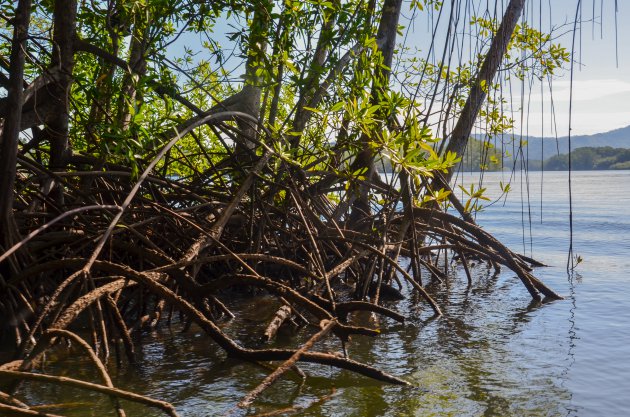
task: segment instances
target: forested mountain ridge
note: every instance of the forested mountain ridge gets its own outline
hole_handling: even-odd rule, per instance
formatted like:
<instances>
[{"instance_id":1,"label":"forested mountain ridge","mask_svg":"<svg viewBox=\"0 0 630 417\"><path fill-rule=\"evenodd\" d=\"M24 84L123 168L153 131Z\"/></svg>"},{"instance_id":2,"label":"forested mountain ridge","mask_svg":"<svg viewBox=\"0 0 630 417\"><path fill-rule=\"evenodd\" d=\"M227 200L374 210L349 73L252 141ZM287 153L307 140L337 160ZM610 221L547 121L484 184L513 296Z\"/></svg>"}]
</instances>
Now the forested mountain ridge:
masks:
<instances>
[{"instance_id":1,"label":"forested mountain ridge","mask_svg":"<svg viewBox=\"0 0 630 417\"><path fill-rule=\"evenodd\" d=\"M571 148L576 149L586 147L603 147L622 148L626 149L630 148L630 125L625 127L605 132L589 135L576 135L571 137ZM530 160L544 160L556 155L567 154L569 150L568 136L564 136L556 138L550 137L527 137L523 136L523 140L526 142L523 151ZM515 136L514 143L517 148L519 136Z\"/></svg>"},{"instance_id":2,"label":"forested mountain ridge","mask_svg":"<svg viewBox=\"0 0 630 417\"><path fill-rule=\"evenodd\" d=\"M630 149L613 148L609 146L604 147L585 147L576 149L571 152L571 168L575 170L611 170L630 169ZM560 154L552 157L544 161L544 170L568 170L569 166L569 154Z\"/></svg>"},{"instance_id":3,"label":"forested mountain ridge","mask_svg":"<svg viewBox=\"0 0 630 417\"><path fill-rule=\"evenodd\" d=\"M567 136L557 138L524 137L522 149L519 149L520 142L518 136L491 139L483 141L478 135L473 135L470 140L466 151L462 157L463 169L467 171L477 171L482 169L491 171L506 170L512 169L516 160L526 160L528 170L540 170L544 164L544 169L555 170L568 170L568 163L569 145ZM606 132L589 135L579 135L571 137L572 169L583 170L630 169L630 125L626 127ZM520 161L515 167L521 167Z\"/></svg>"}]
</instances>

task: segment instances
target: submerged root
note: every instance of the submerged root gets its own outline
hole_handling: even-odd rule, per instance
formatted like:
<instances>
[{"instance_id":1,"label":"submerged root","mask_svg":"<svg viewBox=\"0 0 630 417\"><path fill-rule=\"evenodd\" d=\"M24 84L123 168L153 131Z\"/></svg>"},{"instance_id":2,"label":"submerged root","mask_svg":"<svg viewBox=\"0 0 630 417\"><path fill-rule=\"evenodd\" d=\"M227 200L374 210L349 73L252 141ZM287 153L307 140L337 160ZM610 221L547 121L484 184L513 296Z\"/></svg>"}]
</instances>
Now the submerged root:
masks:
<instances>
[{"instance_id":1,"label":"submerged root","mask_svg":"<svg viewBox=\"0 0 630 417\"><path fill-rule=\"evenodd\" d=\"M0 270L4 299L0 301L0 316L9 318L10 327L0 329L4 338L12 338L19 362L0 364L0 376L11 381L33 380L53 384L71 385L112 396L118 415L125 415L117 399L137 401L176 416L173 405L114 388L105 366L110 346L122 342L128 362L134 362L133 333L172 323L178 312L183 328L194 322L231 357L249 361L280 361L284 363L239 405L248 407L263 390L300 361L341 368L387 383L408 384L405 380L339 354L313 351L315 342L334 335L345 346L351 335L379 336L380 329L350 325L347 317L361 311L404 322L393 300L401 298L401 285L418 294L436 317L442 314L436 295L454 267L453 258L461 262L469 283L475 278L468 260L482 260L498 268L500 264L514 271L533 297L562 298L530 273L534 260L515 254L475 224L435 207L419 207L406 204L403 214L398 209L402 196L393 178L390 183L359 181L381 204L359 214L353 213L354 185L345 187L344 180L330 175L315 179L267 146L260 157L239 160L231 154L212 169L175 181L152 170L168 148L176 142L174 137L133 185L129 184L130 173L119 168L100 171L96 160L91 168L85 158L57 180L63 188L66 207L57 213L36 187L22 189L15 218L23 240L0 254L0 263L26 250L32 260L18 268ZM276 296L281 306L264 334L269 342L281 326L294 318L303 324L322 324L322 330L294 349L256 349L242 346L221 330L216 321L233 319L236 314L225 305L234 292L264 292ZM102 384L27 372L44 357L56 338L66 338L81 346L101 376ZM12 415L37 415L9 393L0 395L0 411ZM23 176L34 182L46 171L31 159L21 166ZM425 287L421 274L436 277L430 291ZM218 128L228 115L203 120ZM78 187L88 175L93 186L88 190ZM47 212L30 213L29 206L42 206ZM411 261L410 272L400 264L403 257ZM87 326L90 338L78 336Z\"/></svg>"}]
</instances>

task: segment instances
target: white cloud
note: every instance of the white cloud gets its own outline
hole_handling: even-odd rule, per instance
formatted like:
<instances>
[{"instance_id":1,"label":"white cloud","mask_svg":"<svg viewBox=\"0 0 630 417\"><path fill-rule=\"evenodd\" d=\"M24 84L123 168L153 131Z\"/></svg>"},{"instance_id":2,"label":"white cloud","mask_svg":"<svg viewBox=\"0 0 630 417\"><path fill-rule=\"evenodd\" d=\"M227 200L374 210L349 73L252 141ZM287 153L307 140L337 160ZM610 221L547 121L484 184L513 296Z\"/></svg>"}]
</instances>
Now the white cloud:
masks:
<instances>
[{"instance_id":1,"label":"white cloud","mask_svg":"<svg viewBox=\"0 0 630 417\"><path fill-rule=\"evenodd\" d=\"M572 135L586 135L605 132L630 125L630 109L625 111L611 112L573 111L571 126L572 128ZM529 135L534 136L541 136L542 132L542 127L544 127L544 136L552 136L556 133L552 130L551 116L547 113L534 112L529 114ZM564 136L568 135L568 113L556 114L555 122L558 136ZM520 132L517 125L517 132ZM524 132L528 131L524 128Z\"/></svg>"},{"instance_id":2,"label":"white cloud","mask_svg":"<svg viewBox=\"0 0 630 417\"><path fill-rule=\"evenodd\" d=\"M573 81L573 102L586 101L594 101L601 100L623 94L630 93L630 81L626 81L617 79L602 79L578 80ZM560 80L553 80L552 85L553 99L555 104L564 103L568 103L570 99L570 81L565 79ZM525 92L525 106L530 100L530 104L540 103L544 100L545 103L550 102L549 84L545 82L543 94L540 90L540 84L534 86L531 95ZM514 103L520 103L520 94L514 98Z\"/></svg>"},{"instance_id":3,"label":"white cloud","mask_svg":"<svg viewBox=\"0 0 630 417\"><path fill-rule=\"evenodd\" d=\"M602 79L582 80L576 79L573 84L572 111L572 134L577 135L605 132L630 125L630 81L615 79ZM529 119L528 123L530 134L538 136L541 134L541 127L544 120L545 135L551 135L551 103L548 86L541 96L540 85L534 87L529 103L524 103L525 108L529 108L529 118L526 114L524 119ZM553 101L555 113L555 122L560 136L568 135L568 122L570 90L570 82L565 79L553 81ZM516 122L518 127L520 117L516 117ZM515 99L513 103L521 103Z\"/></svg>"},{"instance_id":4,"label":"white cloud","mask_svg":"<svg viewBox=\"0 0 630 417\"><path fill-rule=\"evenodd\" d=\"M616 79L602 79L598 80L574 80L573 85L573 102L586 101L599 101L620 94L630 93L630 82ZM559 80L552 83L555 102L569 102L570 94L570 82L567 80ZM544 99L549 100L548 92ZM539 101L541 97L539 94L537 98Z\"/></svg>"}]
</instances>

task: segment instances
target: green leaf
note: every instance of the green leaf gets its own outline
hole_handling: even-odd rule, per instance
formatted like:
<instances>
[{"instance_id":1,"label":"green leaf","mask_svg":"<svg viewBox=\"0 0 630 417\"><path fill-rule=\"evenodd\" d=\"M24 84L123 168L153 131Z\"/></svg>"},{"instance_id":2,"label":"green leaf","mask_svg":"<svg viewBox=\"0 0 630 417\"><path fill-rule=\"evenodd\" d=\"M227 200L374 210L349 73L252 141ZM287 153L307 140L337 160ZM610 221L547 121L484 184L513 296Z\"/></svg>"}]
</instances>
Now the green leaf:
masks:
<instances>
[{"instance_id":1,"label":"green leaf","mask_svg":"<svg viewBox=\"0 0 630 417\"><path fill-rule=\"evenodd\" d=\"M322 114L322 111L318 109L310 107L304 106L303 108L306 110L319 114Z\"/></svg>"}]
</instances>

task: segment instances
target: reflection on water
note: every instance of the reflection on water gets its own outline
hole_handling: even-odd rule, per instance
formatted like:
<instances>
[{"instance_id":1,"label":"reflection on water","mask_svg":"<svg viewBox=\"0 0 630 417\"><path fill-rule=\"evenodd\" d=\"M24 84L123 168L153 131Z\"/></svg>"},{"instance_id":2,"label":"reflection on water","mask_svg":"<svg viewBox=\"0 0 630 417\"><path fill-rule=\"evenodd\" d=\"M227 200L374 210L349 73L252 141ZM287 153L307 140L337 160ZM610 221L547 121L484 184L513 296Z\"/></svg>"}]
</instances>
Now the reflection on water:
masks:
<instances>
[{"instance_id":1,"label":"reflection on water","mask_svg":"<svg viewBox=\"0 0 630 417\"><path fill-rule=\"evenodd\" d=\"M624 208L630 205L630 172L573 173L575 252L586 259L569 278L565 269L568 240L568 198L566 194L566 173L545 173L545 189L541 195L539 173L530 174L529 204L516 183L512 195L478 215L478 222L517 251L524 251L552 266L538 269L535 273L567 299L547 304L533 302L515 275L507 270L496 276L483 265L476 267L473 285L468 287L464 273L453 274L448 281L431 289L445 316L433 319L429 310L411 294L396 307L409 318L403 326L382 317L377 323L383 332L379 338L354 337L347 347L352 358L373 364L411 381L417 386L403 388L384 385L346 372L310 365L300 365L310 375L304 385L295 373L278 382L260 397L250 415L293 407L296 415L313 416L512 416L623 416L630 410L627 394L630 390L630 308L628 271L630 267L630 224ZM229 359L194 326L186 333L164 328L143 337L139 362L136 366L111 367L115 385L174 403L182 416L212 416L226 413L270 372L265 367ZM71 416L113 415L108 398L65 388L28 384L24 392L29 402L63 405L43 410ZM224 325L226 331L249 346L255 340L243 330L258 326L261 332L275 307L268 297L238 300L230 307L247 313ZM80 355L58 352L59 358L46 371L94 380L98 378ZM490 192L498 191L498 181L505 181L501 173L486 173L484 180ZM151 410L125 402L128 415L161 415ZM317 349L340 350L337 340L327 340ZM276 344L297 344L293 337L285 332ZM368 324L369 317L355 317L357 323ZM90 403L91 413L86 414L86 403Z\"/></svg>"}]
</instances>

